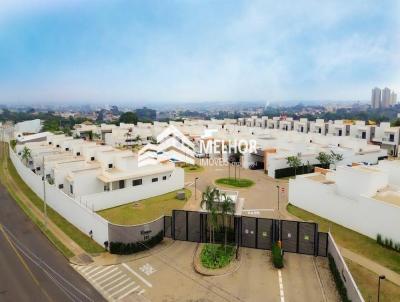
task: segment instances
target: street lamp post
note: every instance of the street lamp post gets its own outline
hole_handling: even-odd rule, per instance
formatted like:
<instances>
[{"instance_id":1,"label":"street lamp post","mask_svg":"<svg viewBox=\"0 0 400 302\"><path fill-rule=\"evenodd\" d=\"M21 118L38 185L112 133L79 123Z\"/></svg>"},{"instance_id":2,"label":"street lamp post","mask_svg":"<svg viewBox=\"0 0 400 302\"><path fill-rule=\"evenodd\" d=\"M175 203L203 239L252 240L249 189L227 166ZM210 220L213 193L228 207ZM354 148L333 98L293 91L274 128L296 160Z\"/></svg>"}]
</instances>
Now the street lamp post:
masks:
<instances>
[{"instance_id":1,"label":"street lamp post","mask_svg":"<svg viewBox=\"0 0 400 302\"><path fill-rule=\"evenodd\" d=\"M44 211L44 225L46 229L47 227L47 212L46 195L46 189L45 185L46 181L45 164L45 160L43 155L42 159L43 161L43 193Z\"/></svg>"},{"instance_id":2,"label":"street lamp post","mask_svg":"<svg viewBox=\"0 0 400 302\"><path fill-rule=\"evenodd\" d=\"M381 280L384 280L386 278L385 275L380 275L378 279L378 296L377 301L379 302L380 300L380 286Z\"/></svg>"},{"instance_id":3,"label":"street lamp post","mask_svg":"<svg viewBox=\"0 0 400 302\"><path fill-rule=\"evenodd\" d=\"M200 177L196 177L194 181L195 187L195 200L197 200L197 181L199 178Z\"/></svg>"}]
</instances>

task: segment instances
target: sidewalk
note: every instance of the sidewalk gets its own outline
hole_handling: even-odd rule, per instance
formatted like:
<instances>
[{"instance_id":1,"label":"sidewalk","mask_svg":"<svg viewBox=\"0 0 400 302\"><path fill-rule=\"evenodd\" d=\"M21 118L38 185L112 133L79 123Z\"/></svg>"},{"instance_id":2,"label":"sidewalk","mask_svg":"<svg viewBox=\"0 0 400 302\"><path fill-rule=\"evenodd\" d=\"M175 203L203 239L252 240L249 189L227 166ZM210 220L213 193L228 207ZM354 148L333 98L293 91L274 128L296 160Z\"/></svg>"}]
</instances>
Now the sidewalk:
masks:
<instances>
[{"instance_id":1,"label":"sidewalk","mask_svg":"<svg viewBox=\"0 0 400 302\"><path fill-rule=\"evenodd\" d=\"M371 260L342 247L339 247L340 250L343 256L344 257L354 262L375 273L378 275L385 275L386 278L395 284L399 286L400 286L400 274L397 273Z\"/></svg>"}]
</instances>

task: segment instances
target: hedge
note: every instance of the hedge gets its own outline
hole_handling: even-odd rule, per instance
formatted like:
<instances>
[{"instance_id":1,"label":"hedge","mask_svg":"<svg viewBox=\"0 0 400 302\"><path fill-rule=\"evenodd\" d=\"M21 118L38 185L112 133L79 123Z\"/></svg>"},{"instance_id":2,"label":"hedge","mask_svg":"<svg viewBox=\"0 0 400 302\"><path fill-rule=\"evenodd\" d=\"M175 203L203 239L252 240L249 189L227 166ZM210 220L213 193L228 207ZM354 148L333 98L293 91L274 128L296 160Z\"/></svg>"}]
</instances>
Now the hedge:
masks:
<instances>
[{"instance_id":1,"label":"hedge","mask_svg":"<svg viewBox=\"0 0 400 302\"><path fill-rule=\"evenodd\" d=\"M283 268L283 253L281 247L277 244L279 243L275 243L272 248L272 260L275 268L279 268L277 269Z\"/></svg>"},{"instance_id":2,"label":"hedge","mask_svg":"<svg viewBox=\"0 0 400 302\"><path fill-rule=\"evenodd\" d=\"M157 234L149 239L145 241L142 241L130 243L114 242L110 242L109 249L110 247L110 252L111 254L115 254L124 255L131 254L146 250L153 247L157 244L161 242L163 239L163 231L162 231Z\"/></svg>"},{"instance_id":3,"label":"hedge","mask_svg":"<svg viewBox=\"0 0 400 302\"><path fill-rule=\"evenodd\" d=\"M331 254L328 254L329 264L330 269L332 273L337 289L341 298L341 301L346 302L351 302L351 299L350 301L347 294L347 290L344 284L341 276L339 271L338 270L334 259Z\"/></svg>"},{"instance_id":4,"label":"hedge","mask_svg":"<svg viewBox=\"0 0 400 302\"><path fill-rule=\"evenodd\" d=\"M325 168L329 168L329 165L323 164L316 164L318 165L313 165L309 166L307 165L301 166L296 169L291 167L284 168L275 170L275 178L281 178L304 174L312 173L315 171L315 167Z\"/></svg>"}]
</instances>

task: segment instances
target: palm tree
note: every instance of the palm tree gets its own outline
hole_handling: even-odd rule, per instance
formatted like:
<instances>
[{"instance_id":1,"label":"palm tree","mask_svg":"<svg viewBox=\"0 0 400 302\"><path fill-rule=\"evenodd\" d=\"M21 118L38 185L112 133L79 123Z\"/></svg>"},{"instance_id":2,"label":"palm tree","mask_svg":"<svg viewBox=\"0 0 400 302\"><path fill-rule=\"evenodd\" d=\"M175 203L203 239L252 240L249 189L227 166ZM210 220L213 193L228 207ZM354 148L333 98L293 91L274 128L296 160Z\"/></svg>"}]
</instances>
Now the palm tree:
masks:
<instances>
[{"instance_id":1,"label":"palm tree","mask_svg":"<svg viewBox=\"0 0 400 302\"><path fill-rule=\"evenodd\" d=\"M208 220L208 224L210 232L210 243L213 242L212 230L213 228L216 215L215 206L215 197L218 191L219 195L219 191L214 188L210 187L212 186L207 186L205 190L202 194L202 199L200 205L203 209L203 207L211 214L211 218L212 219Z\"/></svg>"},{"instance_id":2,"label":"palm tree","mask_svg":"<svg viewBox=\"0 0 400 302\"><path fill-rule=\"evenodd\" d=\"M221 195L222 199L221 206L221 212L223 216L224 237L224 243L225 251L226 253L227 239L227 221L228 215L233 215L235 211L235 206L232 199L224 193L222 194Z\"/></svg>"},{"instance_id":3,"label":"palm tree","mask_svg":"<svg viewBox=\"0 0 400 302\"><path fill-rule=\"evenodd\" d=\"M28 161L31 159L31 150L27 147L25 146L22 151L22 158L25 162L26 165L28 165Z\"/></svg>"}]
</instances>

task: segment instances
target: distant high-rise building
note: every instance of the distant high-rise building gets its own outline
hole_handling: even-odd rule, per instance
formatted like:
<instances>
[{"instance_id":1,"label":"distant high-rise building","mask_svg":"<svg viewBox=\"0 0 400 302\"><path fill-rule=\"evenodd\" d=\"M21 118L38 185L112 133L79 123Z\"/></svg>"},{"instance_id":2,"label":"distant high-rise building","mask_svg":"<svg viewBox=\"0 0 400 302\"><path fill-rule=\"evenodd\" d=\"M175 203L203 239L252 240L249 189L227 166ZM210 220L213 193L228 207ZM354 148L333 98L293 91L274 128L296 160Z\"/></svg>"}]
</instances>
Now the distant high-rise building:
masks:
<instances>
[{"instance_id":1,"label":"distant high-rise building","mask_svg":"<svg viewBox=\"0 0 400 302\"><path fill-rule=\"evenodd\" d=\"M397 102L397 95L393 90L391 93L391 99L390 97L391 101L391 104L392 106L396 104Z\"/></svg>"},{"instance_id":2,"label":"distant high-rise building","mask_svg":"<svg viewBox=\"0 0 400 302\"><path fill-rule=\"evenodd\" d=\"M391 90L389 88L385 87L382 91L381 106L382 108L386 108L390 107L391 103Z\"/></svg>"},{"instance_id":3,"label":"distant high-rise building","mask_svg":"<svg viewBox=\"0 0 400 302\"><path fill-rule=\"evenodd\" d=\"M376 86L373 90L372 88L371 103L372 108L376 109L381 107L381 89L377 87Z\"/></svg>"}]
</instances>

